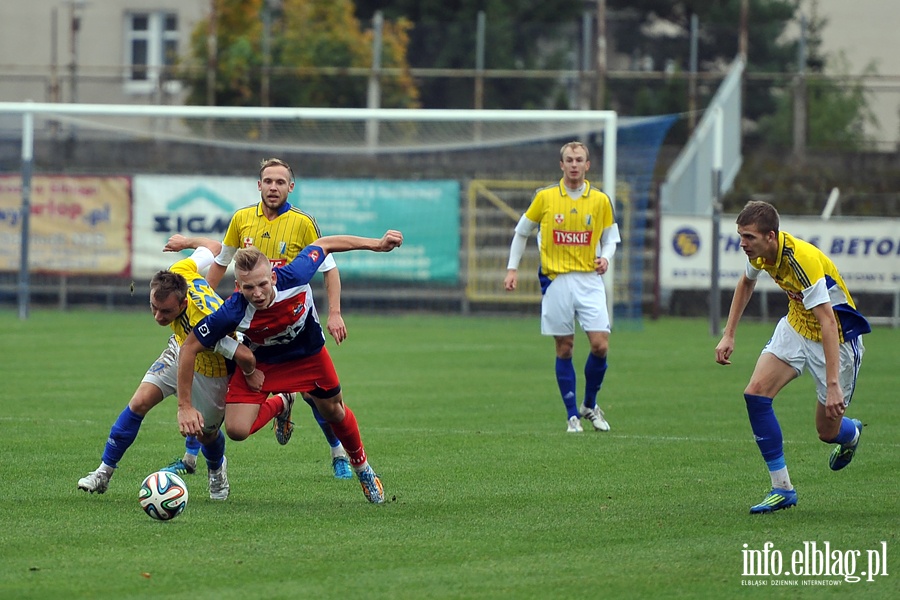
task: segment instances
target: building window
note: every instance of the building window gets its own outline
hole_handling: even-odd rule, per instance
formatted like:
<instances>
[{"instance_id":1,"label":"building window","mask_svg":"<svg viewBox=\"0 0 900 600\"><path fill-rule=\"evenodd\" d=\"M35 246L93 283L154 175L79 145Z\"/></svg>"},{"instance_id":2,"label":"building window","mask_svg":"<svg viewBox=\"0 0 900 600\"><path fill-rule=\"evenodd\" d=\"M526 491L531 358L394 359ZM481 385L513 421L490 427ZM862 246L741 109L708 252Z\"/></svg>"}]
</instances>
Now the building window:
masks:
<instances>
[{"instance_id":1,"label":"building window","mask_svg":"<svg viewBox=\"0 0 900 600\"><path fill-rule=\"evenodd\" d=\"M126 73L126 86L130 91L139 92L153 91L159 84L161 78L170 78L172 73L164 68L175 66L178 54L178 14L165 12L149 12L147 13L130 13L126 15L125 27L126 51L126 63L129 67Z\"/></svg>"}]
</instances>

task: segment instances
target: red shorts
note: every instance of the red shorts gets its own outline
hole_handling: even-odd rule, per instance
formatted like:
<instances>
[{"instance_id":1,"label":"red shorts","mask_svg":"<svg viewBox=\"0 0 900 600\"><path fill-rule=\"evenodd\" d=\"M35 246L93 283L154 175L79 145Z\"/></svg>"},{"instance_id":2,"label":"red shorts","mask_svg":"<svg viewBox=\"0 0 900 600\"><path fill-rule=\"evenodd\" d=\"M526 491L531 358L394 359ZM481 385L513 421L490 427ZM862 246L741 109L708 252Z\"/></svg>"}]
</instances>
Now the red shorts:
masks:
<instances>
[{"instance_id":1,"label":"red shorts","mask_svg":"<svg viewBox=\"0 0 900 600\"><path fill-rule=\"evenodd\" d=\"M272 364L258 363L256 368L264 373L265 377L262 390L256 391L249 389L245 377L238 371L231 377L226 396L226 403L262 404L270 395L282 392L310 392L316 390L332 390L341 385L327 349L323 347L321 351L315 355L297 360Z\"/></svg>"}]
</instances>

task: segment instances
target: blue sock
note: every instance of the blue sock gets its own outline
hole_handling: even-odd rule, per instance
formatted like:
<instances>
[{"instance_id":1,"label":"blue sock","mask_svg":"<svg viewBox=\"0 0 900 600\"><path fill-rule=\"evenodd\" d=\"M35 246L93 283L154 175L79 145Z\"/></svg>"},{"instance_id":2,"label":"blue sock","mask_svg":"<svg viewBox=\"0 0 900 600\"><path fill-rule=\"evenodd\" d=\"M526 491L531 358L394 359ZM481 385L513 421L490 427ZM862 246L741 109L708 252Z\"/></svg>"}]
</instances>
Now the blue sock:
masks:
<instances>
[{"instance_id":1,"label":"blue sock","mask_svg":"<svg viewBox=\"0 0 900 600\"><path fill-rule=\"evenodd\" d=\"M127 405L111 428L109 436L102 457L102 461L106 464L115 468L127 450L134 441L139 431L144 416L135 414Z\"/></svg>"},{"instance_id":2,"label":"blue sock","mask_svg":"<svg viewBox=\"0 0 900 600\"><path fill-rule=\"evenodd\" d=\"M200 443L195 436L187 436L185 439L185 443L186 453L194 456L198 456L201 447Z\"/></svg>"},{"instance_id":3,"label":"blue sock","mask_svg":"<svg viewBox=\"0 0 900 600\"><path fill-rule=\"evenodd\" d=\"M304 395L303 397L311 409L315 419L323 433L330 447L334 448L340 445L340 441L334 433L331 426L320 413L314 403Z\"/></svg>"},{"instance_id":4,"label":"blue sock","mask_svg":"<svg viewBox=\"0 0 900 600\"><path fill-rule=\"evenodd\" d=\"M575 416L579 416L577 404L576 387L576 375L571 358L563 359L557 357L555 367L557 383L566 409L568 418Z\"/></svg>"},{"instance_id":5,"label":"blue sock","mask_svg":"<svg viewBox=\"0 0 900 600\"><path fill-rule=\"evenodd\" d=\"M607 356L599 357L590 352L584 368L585 382L585 388L584 405L588 408L594 408L596 405L596 397L601 387L607 368Z\"/></svg>"},{"instance_id":6,"label":"blue sock","mask_svg":"<svg viewBox=\"0 0 900 600\"><path fill-rule=\"evenodd\" d=\"M225 449L225 438L224 434L220 429L216 438L211 444L205 445L202 446L203 455L206 459L207 465L210 470L215 470L221 467L222 465Z\"/></svg>"},{"instance_id":7,"label":"blue sock","mask_svg":"<svg viewBox=\"0 0 900 600\"><path fill-rule=\"evenodd\" d=\"M852 441L857 432L857 428L851 419L843 416L840 429L836 437L830 443L846 444Z\"/></svg>"},{"instance_id":8,"label":"blue sock","mask_svg":"<svg viewBox=\"0 0 900 600\"><path fill-rule=\"evenodd\" d=\"M771 470L776 470L784 467L783 440L781 429L773 410L772 405L773 399L744 393L744 397L751 426L758 446L764 459ZM775 469L771 466L781 464Z\"/></svg>"}]
</instances>

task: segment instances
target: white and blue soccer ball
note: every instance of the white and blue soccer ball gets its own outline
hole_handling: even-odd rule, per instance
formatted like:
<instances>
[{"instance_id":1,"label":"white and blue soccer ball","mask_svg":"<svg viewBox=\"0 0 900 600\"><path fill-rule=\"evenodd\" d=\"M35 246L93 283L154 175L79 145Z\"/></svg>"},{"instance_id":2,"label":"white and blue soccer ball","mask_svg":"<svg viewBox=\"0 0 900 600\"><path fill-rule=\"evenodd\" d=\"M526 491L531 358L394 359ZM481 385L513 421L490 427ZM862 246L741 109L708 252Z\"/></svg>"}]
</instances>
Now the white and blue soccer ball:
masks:
<instances>
[{"instance_id":1,"label":"white and blue soccer ball","mask_svg":"<svg viewBox=\"0 0 900 600\"><path fill-rule=\"evenodd\" d=\"M164 471L158 471L147 476L141 484L139 498L141 507L145 513L154 519L164 521L173 519L185 510L189 496L187 487L184 481L176 474Z\"/></svg>"}]
</instances>

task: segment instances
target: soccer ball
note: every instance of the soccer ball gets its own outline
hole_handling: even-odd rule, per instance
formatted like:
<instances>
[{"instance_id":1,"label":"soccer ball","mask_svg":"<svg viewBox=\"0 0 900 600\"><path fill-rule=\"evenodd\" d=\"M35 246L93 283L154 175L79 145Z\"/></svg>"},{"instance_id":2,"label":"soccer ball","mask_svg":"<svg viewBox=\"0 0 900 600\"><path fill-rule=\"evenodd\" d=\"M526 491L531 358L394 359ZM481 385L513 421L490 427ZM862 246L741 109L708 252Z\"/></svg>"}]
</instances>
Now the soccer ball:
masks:
<instances>
[{"instance_id":1,"label":"soccer ball","mask_svg":"<svg viewBox=\"0 0 900 600\"><path fill-rule=\"evenodd\" d=\"M145 513L154 519L164 521L172 519L182 513L186 507L188 499L188 490L184 481L176 474L164 471L158 471L147 476L142 483L139 494L140 505Z\"/></svg>"}]
</instances>

